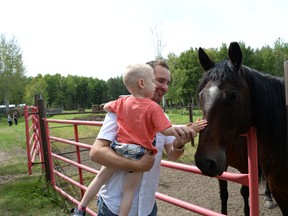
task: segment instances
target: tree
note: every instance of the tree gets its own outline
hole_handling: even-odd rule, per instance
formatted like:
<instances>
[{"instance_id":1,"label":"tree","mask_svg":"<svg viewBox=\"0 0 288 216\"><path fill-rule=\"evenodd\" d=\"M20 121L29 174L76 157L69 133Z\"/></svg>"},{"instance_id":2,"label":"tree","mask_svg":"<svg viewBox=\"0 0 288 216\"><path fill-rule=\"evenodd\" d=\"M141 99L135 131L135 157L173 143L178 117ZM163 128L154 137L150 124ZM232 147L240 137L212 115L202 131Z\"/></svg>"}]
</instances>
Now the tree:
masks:
<instances>
[{"instance_id":1,"label":"tree","mask_svg":"<svg viewBox=\"0 0 288 216\"><path fill-rule=\"evenodd\" d=\"M284 42L281 38L279 38L275 41L274 46L274 54L275 58L274 69L275 74L274 75L279 77L283 77L284 75L284 71L283 67L284 61L286 61L288 58L288 44Z\"/></svg>"},{"instance_id":2,"label":"tree","mask_svg":"<svg viewBox=\"0 0 288 216\"><path fill-rule=\"evenodd\" d=\"M59 107L63 108L62 105L62 100L66 97L63 95L63 91L61 91L61 80L63 79L61 75L57 73L57 74L54 75L46 74L44 77L47 84L47 90L46 88L47 94L50 97L46 99L46 106L51 108L54 107Z\"/></svg>"},{"instance_id":3,"label":"tree","mask_svg":"<svg viewBox=\"0 0 288 216\"><path fill-rule=\"evenodd\" d=\"M168 61L169 67L171 63L170 71L173 79L170 90L169 90L166 98L177 103L178 104L186 105L189 103L194 103L197 96L196 96L199 81L202 75L203 70L200 66L198 59L198 50L191 48L186 51L181 53L177 60L174 55L168 54Z\"/></svg>"},{"instance_id":4,"label":"tree","mask_svg":"<svg viewBox=\"0 0 288 216\"><path fill-rule=\"evenodd\" d=\"M12 99L14 103L18 104L23 102L21 100L23 96L20 92L24 92L25 84L24 86L25 79L24 72L25 74L25 69L23 65L21 49L17 43L16 39L14 37L9 41L7 41L4 35L1 35L0 42L0 96L4 102L6 106L6 113L8 113L9 109L10 100Z\"/></svg>"},{"instance_id":5,"label":"tree","mask_svg":"<svg viewBox=\"0 0 288 216\"><path fill-rule=\"evenodd\" d=\"M47 103L48 95L46 90L47 88L47 84L44 78L41 74L38 74L37 77L33 77L29 78L29 84L26 85L25 94L25 103L28 104L34 104L35 100L35 95L42 95L44 98L46 103Z\"/></svg>"},{"instance_id":6,"label":"tree","mask_svg":"<svg viewBox=\"0 0 288 216\"><path fill-rule=\"evenodd\" d=\"M105 102L109 102L108 101L117 99L119 96L120 95L128 95L130 94L123 83L123 76L118 76L115 78L111 78L107 81L108 93L107 97Z\"/></svg>"},{"instance_id":7,"label":"tree","mask_svg":"<svg viewBox=\"0 0 288 216\"><path fill-rule=\"evenodd\" d=\"M273 74L274 66L274 58L273 50L269 45L265 46L260 49L256 49L254 55L255 55L254 60L254 68L264 73L268 73Z\"/></svg>"},{"instance_id":8,"label":"tree","mask_svg":"<svg viewBox=\"0 0 288 216\"><path fill-rule=\"evenodd\" d=\"M108 91L107 88L107 84L104 80L100 80L96 78L94 79L91 78L89 81L88 88L89 88L90 102L91 100L92 104L96 104L99 105L105 102L107 102L107 95Z\"/></svg>"}]
</instances>

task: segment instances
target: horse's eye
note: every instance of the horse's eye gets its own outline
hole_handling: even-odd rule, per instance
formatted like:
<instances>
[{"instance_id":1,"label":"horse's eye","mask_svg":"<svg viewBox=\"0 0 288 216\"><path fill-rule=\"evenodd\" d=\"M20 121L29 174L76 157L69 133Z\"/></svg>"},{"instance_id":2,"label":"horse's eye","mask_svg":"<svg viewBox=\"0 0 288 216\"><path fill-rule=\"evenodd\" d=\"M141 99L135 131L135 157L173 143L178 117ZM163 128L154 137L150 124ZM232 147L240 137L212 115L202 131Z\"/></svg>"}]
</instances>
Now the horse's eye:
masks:
<instances>
[{"instance_id":1,"label":"horse's eye","mask_svg":"<svg viewBox=\"0 0 288 216\"><path fill-rule=\"evenodd\" d=\"M239 93L237 92L230 92L229 94L228 92L227 98L227 102L232 103L238 102L239 100Z\"/></svg>"}]
</instances>

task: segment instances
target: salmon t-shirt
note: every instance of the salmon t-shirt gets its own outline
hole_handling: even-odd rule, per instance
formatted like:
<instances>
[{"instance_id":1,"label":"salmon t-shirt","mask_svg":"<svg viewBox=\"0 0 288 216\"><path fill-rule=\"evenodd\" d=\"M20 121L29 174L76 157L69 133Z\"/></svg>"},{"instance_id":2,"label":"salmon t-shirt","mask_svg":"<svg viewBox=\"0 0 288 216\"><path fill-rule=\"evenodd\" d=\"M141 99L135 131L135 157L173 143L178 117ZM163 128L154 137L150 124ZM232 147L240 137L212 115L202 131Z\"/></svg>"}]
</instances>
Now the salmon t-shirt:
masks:
<instances>
[{"instance_id":1,"label":"salmon t-shirt","mask_svg":"<svg viewBox=\"0 0 288 216\"><path fill-rule=\"evenodd\" d=\"M127 96L118 99L114 101L110 102L108 109L112 112L116 113L117 115L118 130L117 133L117 141L121 143L128 143L136 144L140 145L149 150L152 150L154 154L157 153L157 149L152 145L153 140L156 134L156 132L160 132L167 128L172 126L170 122L165 115L161 107L155 102L148 98L136 98L132 96Z\"/></svg>"}]
</instances>

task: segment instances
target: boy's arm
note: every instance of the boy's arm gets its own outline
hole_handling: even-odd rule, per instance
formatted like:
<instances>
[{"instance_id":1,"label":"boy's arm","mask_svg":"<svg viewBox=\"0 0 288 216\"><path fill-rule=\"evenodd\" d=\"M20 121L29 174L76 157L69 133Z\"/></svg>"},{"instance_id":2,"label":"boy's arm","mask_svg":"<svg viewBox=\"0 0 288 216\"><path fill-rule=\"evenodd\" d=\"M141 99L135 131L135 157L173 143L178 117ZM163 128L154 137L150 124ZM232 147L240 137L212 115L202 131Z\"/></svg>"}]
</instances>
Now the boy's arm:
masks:
<instances>
[{"instance_id":1,"label":"boy's arm","mask_svg":"<svg viewBox=\"0 0 288 216\"><path fill-rule=\"evenodd\" d=\"M104 104L103 109L104 111L109 112L110 111L109 108L111 102L107 102L109 103Z\"/></svg>"},{"instance_id":2,"label":"boy's arm","mask_svg":"<svg viewBox=\"0 0 288 216\"><path fill-rule=\"evenodd\" d=\"M203 119L204 120L199 120L193 123L190 123L185 126L181 125L177 126L172 126L167 128L160 132L164 135L167 136L174 136L179 139L180 138L183 136L189 137L189 133L193 135L192 138L196 136L196 132L197 133L202 130L207 126L207 120Z\"/></svg>"}]
</instances>

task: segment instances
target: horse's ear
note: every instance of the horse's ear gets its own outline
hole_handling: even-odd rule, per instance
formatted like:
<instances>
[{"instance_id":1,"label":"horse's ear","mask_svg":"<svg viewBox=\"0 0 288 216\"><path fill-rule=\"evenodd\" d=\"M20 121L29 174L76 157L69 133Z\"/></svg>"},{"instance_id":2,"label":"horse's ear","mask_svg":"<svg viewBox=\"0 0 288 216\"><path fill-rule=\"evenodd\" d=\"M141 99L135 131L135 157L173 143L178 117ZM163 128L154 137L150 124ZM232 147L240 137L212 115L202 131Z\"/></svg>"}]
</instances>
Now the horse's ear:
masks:
<instances>
[{"instance_id":1,"label":"horse's ear","mask_svg":"<svg viewBox=\"0 0 288 216\"><path fill-rule=\"evenodd\" d=\"M228 52L229 58L233 65L239 70L240 67L242 63L242 52L240 47L238 43L236 42L231 42L229 48Z\"/></svg>"},{"instance_id":2,"label":"horse's ear","mask_svg":"<svg viewBox=\"0 0 288 216\"><path fill-rule=\"evenodd\" d=\"M211 60L202 48L200 47L198 51L198 57L201 65L205 71L207 71L213 67L215 63Z\"/></svg>"}]
</instances>

